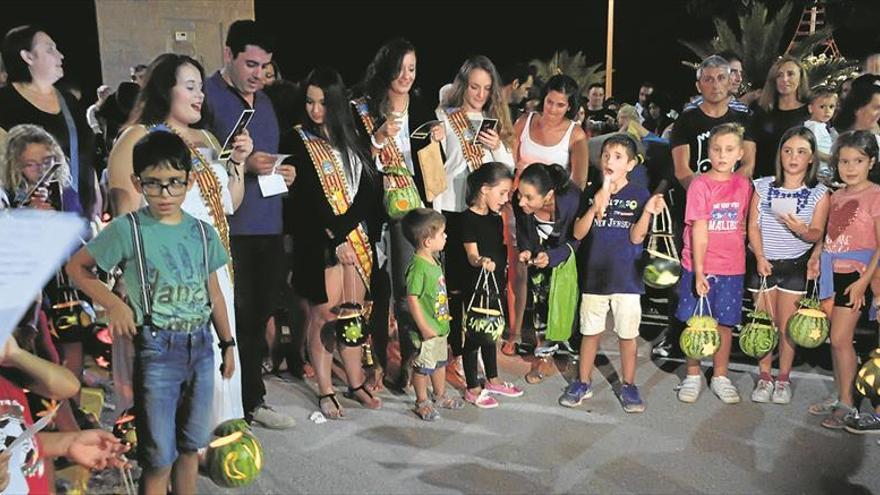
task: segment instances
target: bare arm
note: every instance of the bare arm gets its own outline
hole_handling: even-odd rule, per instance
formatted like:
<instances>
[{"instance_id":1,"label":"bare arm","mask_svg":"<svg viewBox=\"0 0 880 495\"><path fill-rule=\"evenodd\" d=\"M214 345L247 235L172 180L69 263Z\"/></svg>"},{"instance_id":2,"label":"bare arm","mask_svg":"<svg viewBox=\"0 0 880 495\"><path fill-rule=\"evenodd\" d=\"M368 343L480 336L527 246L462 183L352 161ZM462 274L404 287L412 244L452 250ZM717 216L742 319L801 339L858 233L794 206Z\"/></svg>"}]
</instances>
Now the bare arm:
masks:
<instances>
[{"instance_id":1,"label":"bare arm","mask_svg":"<svg viewBox=\"0 0 880 495\"><path fill-rule=\"evenodd\" d=\"M514 140L512 154L515 165L516 175L518 175L527 164L524 164L520 156L521 137L525 124L527 115L523 114L518 118L514 126Z\"/></svg>"},{"instance_id":2,"label":"bare arm","mask_svg":"<svg viewBox=\"0 0 880 495\"><path fill-rule=\"evenodd\" d=\"M52 400L63 400L75 396L80 388L80 383L71 371L66 368L36 356L18 347L17 343L14 338L9 338L5 346L3 361L3 366L16 368L24 374L27 380L26 387L37 394Z\"/></svg>"},{"instance_id":3,"label":"bare arm","mask_svg":"<svg viewBox=\"0 0 880 495\"><path fill-rule=\"evenodd\" d=\"M582 191L586 186L589 164L588 153L588 148L586 135L580 126L575 127L570 145L570 156L571 178Z\"/></svg>"},{"instance_id":4,"label":"bare arm","mask_svg":"<svg viewBox=\"0 0 880 495\"><path fill-rule=\"evenodd\" d=\"M422 312L417 296L411 295L407 295L406 300L412 317L423 339L428 340L437 336L436 331L429 325Z\"/></svg>"},{"instance_id":5,"label":"bare arm","mask_svg":"<svg viewBox=\"0 0 880 495\"><path fill-rule=\"evenodd\" d=\"M695 220L692 227L693 265L695 276L695 287L698 294L702 296L707 295L709 288L704 269L706 256L708 245L708 220Z\"/></svg>"},{"instance_id":6,"label":"bare arm","mask_svg":"<svg viewBox=\"0 0 880 495\"><path fill-rule=\"evenodd\" d=\"M109 290L97 277L92 270L96 265L96 261L85 247L76 252L66 265L65 269L74 285L84 292L94 301L106 308L109 321L109 328L114 336L132 337L137 333L132 310L123 300Z\"/></svg>"},{"instance_id":7,"label":"bare arm","mask_svg":"<svg viewBox=\"0 0 880 495\"><path fill-rule=\"evenodd\" d=\"M694 176L694 174L689 165L690 157L690 146L686 144L673 147L671 151L673 160L675 177L686 190Z\"/></svg>"},{"instance_id":8,"label":"bare arm","mask_svg":"<svg viewBox=\"0 0 880 495\"><path fill-rule=\"evenodd\" d=\"M640 244L644 242L650 227L651 216L659 214L662 210L665 204L661 194L656 194L651 197L646 204L638 221L631 226L630 231L630 241L634 244Z\"/></svg>"},{"instance_id":9,"label":"bare arm","mask_svg":"<svg viewBox=\"0 0 880 495\"><path fill-rule=\"evenodd\" d=\"M495 263L489 258L480 255L477 243L475 242L465 242L463 244L469 264L474 267L480 268L484 268L488 271L493 272L495 271Z\"/></svg>"},{"instance_id":10,"label":"bare arm","mask_svg":"<svg viewBox=\"0 0 880 495\"><path fill-rule=\"evenodd\" d=\"M232 338L230 323L228 317L226 302L221 290L217 276L217 271L210 274L208 284L209 294L212 306L212 320L220 342L229 342ZM235 349L232 347L226 347L223 352L221 372L224 378L228 379L232 377L235 365L234 360L234 355Z\"/></svg>"},{"instance_id":11,"label":"bare arm","mask_svg":"<svg viewBox=\"0 0 880 495\"><path fill-rule=\"evenodd\" d=\"M132 180L133 173L133 149L138 140L148 133L145 127L140 125L135 125L125 130L113 147L108 160L108 188L114 216L119 216L139 209L142 203L142 195L135 190Z\"/></svg>"},{"instance_id":12,"label":"bare arm","mask_svg":"<svg viewBox=\"0 0 880 495\"><path fill-rule=\"evenodd\" d=\"M755 165L756 147L755 142L747 140L743 142L743 148L744 152L740 168L737 172L746 177L751 179L752 177Z\"/></svg>"}]
</instances>

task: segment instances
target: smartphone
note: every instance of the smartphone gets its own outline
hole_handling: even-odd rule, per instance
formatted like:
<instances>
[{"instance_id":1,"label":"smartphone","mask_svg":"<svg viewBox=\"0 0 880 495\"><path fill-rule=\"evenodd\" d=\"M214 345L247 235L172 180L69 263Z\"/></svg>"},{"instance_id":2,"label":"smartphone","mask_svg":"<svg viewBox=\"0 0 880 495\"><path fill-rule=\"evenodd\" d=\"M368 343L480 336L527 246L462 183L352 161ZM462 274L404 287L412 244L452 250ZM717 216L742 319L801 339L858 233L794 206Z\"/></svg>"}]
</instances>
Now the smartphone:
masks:
<instances>
[{"instance_id":1,"label":"smartphone","mask_svg":"<svg viewBox=\"0 0 880 495\"><path fill-rule=\"evenodd\" d=\"M58 169L63 164L60 162L54 162L50 167L30 189L26 193L20 205L21 206L27 206L31 201L34 194L38 188L43 187L47 184Z\"/></svg>"},{"instance_id":2,"label":"smartphone","mask_svg":"<svg viewBox=\"0 0 880 495\"><path fill-rule=\"evenodd\" d=\"M478 140L480 132L491 130L496 130L498 123L498 119L492 118L484 118L481 122L478 130L477 131L472 144L476 146L479 142Z\"/></svg>"},{"instance_id":3,"label":"smartphone","mask_svg":"<svg viewBox=\"0 0 880 495\"><path fill-rule=\"evenodd\" d=\"M244 109L232 131L227 137L224 143L217 160L222 162L227 160L230 158L233 151L233 140L246 129L254 114L254 109Z\"/></svg>"}]
</instances>

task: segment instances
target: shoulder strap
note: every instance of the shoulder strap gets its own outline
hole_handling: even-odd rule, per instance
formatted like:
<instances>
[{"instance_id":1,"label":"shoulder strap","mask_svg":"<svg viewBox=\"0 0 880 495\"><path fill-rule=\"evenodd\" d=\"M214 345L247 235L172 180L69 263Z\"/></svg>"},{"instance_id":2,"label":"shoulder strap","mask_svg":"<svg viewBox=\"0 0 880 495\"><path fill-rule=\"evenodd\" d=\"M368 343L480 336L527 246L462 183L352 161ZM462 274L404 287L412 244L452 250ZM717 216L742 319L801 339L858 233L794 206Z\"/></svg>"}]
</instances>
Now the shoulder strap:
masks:
<instances>
[{"instance_id":1,"label":"shoulder strap","mask_svg":"<svg viewBox=\"0 0 880 495\"><path fill-rule=\"evenodd\" d=\"M68 131L70 162L71 186L74 191L78 192L79 167L78 146L78 135L76 125L62 93L56 89L56 93L59 103Z\"/></svg>"},{"instance_id":2,"label":"shoulder strap","mask_svg":"<svg viewBox=\"0 0 880 495\"><path fill-rule=\"evenodd\" d=\"M147 281L146 260L140 227L140 223L136 212L129 212L127 216L130 223L132 235L132 243L136 258L136 264L141 292L141 296L143 311L143 321L144 325L151 325L152 304L150 287Z\"/></svg>"},{"instance_id":3,"label":"shoulder strap","mask_svg":"<svg viewBox=\"0 0 880 495\"><path fill-rule=\"evenodd\" d=\"M210 291L209 282L210 274L208 254L208 241L206 229L205 224L203 221L196 219L199 229L201 235L203 251L203 258L206 276L205 281L209 304L210 306Z\"/></svg>"}]
</instances>

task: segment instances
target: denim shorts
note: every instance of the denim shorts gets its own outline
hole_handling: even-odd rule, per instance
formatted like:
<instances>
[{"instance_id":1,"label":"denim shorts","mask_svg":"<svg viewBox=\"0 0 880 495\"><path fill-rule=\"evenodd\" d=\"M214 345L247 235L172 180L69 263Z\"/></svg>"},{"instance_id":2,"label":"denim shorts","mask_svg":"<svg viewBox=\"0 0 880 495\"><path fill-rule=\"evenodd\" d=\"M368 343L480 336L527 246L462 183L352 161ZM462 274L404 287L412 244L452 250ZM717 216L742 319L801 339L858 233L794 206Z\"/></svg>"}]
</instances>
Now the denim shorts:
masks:
<instances>
[{"instance_id":1,"label":"denim shorts","mask_svg":"<svg viewBox=\"0 0 880 495\"><path fill-rule=\"evenodd\" d=\"M169 467L174 463L179 453L191 453L206 446L210 440L211 430L211 407L213 396L214 367L213 338L210 326L206 325L188 333L153 329L142 327L135 338L134 392L135 410L135 422L138 439L138 460L142 467L154 469Z\"/></svg>"},{"instance_id":2,"label":"denim shorts","mask_svg":"<svg viewBox=\"0 0 880 495\"><path fill-rule=\"evenodd\" d=\"M744 284L744 275L707 275L710 289L707 295L707 300L709 304L709 310L705 314L711 314L722 326L733 327L741 323L743 302ZM685 322L694 314L698 304L698 297L695 291L695 274L683 268L679 286L679 302L676 314L678 320Z\"/></svg>"}]
</instances>

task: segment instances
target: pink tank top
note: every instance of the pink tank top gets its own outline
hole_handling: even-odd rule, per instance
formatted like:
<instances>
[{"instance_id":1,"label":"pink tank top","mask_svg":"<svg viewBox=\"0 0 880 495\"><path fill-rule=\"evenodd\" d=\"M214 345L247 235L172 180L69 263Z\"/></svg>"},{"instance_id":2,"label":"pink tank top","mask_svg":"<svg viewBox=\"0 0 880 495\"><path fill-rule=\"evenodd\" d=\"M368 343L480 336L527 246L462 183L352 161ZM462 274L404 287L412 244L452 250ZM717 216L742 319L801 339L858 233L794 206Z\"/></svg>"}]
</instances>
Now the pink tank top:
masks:
<instances>
[{"instance_id":1,"label":"pink tank top","mask_svg":"<svg viewBox=\"0 0 880 495\"><path fill-rule=\"evenodd\" d=\"M530 126L532 117L535 113L533 112L528 115L527 120L521 135L519 153L523 161L527 164L538 162L548 164L556 163L562 166L565 170L570 170L569 149L571 135L576 124L573 120L560 142L552 146L545 146L532 141L530 135Z\"/></svg>"}]
</instances>

